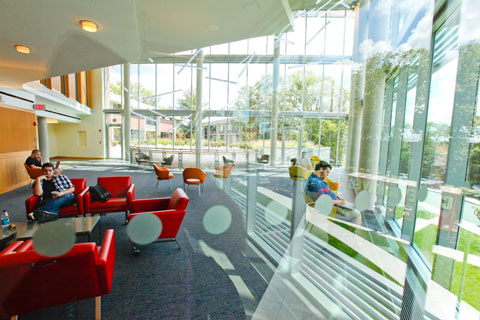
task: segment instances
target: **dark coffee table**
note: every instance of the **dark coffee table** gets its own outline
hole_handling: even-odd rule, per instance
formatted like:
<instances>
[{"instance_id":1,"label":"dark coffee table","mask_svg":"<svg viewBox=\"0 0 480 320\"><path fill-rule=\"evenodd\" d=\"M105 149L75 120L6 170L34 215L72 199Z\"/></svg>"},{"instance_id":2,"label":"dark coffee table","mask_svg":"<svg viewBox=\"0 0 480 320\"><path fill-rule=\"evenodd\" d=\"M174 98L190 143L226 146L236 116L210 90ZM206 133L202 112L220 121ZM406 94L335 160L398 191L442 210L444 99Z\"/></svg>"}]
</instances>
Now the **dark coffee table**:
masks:
<instances>
[{"instance_id":1,"label":"dark coffee table","mask_svg":"<svg viewBox=\"0 0 480 320\"><path fill-rule=\"evenodd\" d=\"M78 236L84 235L88 235L88 241L91 242L91 234L93 230L99 221L101 216L95 215L97 216L81 217L62 218L54 221L62 220L66 222L71 221L73 222L75 233ZM28 222L13 222L16 228L8 231L17 233L16 240L24 240L31 239L38 228L38 223L30 221ZM99 230L99 239L101 236Z\"/></svg>"},{"instance_id":2,"label":"dark coffee table","mask_svg":"<svg viewBox=\"0 0 480 320\"><path fill-rule=\"evenodd\" d=\"M16 240L17 233L15 229L14 230L4 229L0 227L0 251L1 251L7 247Z\"/></svg>"}]
</instances>

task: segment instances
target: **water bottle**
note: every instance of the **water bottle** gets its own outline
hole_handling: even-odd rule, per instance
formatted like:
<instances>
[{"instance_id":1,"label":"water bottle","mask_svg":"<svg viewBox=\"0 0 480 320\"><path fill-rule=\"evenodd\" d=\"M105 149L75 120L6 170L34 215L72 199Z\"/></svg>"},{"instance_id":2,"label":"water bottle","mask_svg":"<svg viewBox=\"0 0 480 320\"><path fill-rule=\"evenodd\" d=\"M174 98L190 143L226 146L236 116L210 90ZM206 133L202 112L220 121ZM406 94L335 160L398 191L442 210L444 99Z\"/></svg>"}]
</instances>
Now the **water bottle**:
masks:
<instances>
[{"instance_id":1,"label":"water bottle","mask_svg":"<svg viewBox=\"0 0 480 320\"><path fill-rule=\"evenodd\" d=\"M3 210L2 214L1 215L1 220L2 228L6 229L7 228L9 227L10 223L9 215L8 214L7 210Z\"/></svg>"}]
</instances>

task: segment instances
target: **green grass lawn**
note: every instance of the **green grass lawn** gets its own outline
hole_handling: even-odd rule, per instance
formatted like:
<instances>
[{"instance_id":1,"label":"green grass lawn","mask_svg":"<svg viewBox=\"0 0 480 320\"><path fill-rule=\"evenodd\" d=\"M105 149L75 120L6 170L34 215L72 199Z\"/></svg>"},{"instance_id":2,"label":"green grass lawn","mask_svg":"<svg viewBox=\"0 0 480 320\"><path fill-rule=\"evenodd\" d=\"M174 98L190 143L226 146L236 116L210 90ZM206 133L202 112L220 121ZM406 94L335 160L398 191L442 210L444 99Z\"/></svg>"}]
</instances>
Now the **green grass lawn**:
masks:
<instances>
[{"instance_id":1,"label":"green grass lawn","mask_svg":"<svg viewBox=\"0 0 480 320\"><path fill-rule=\"evenodd\" d=\"M436 242L436 239L438 226L432 224L416 232L414 236L414 243L418 248L423 255L430 264L431 266L433 263L433 256L432 249Z\"/></svg>"},{"instance_id":2,"label":"green grass lawn","mask_svg":"<svg viewBox=\"0 0 480 320\"><path fill-rule=\"evenodd\" d=\"M429 211L423 210L418 210L417 213L417 218L419 218L427 220L433 219L436 215L436 214ZM397 206L395 212L395 219L397 219L398 220L403 218L404 207L402 206Z\"/></svg>"},{"instance_id":3,"label":"green grass lawn","mask_svg":"<svg viewBox=\"0 0 480 320\"><path fill-rule=\"evenodd\" d=\"M414 242L426 259L433 267L434 273L438 273L442 274L442 262L445 259L435 259L435 255L431 251L436 242L437 232L438 227L435 225L430 225L415 233ZM480 268L471 265L467 265L466 275L464 281L464 286L462 295L462 299L478 310L480 310ZM457 250L465 252L466 236L470 237L469 254L473 255L480 256L480 236L465 230L461 230ZM455 262L452 281L445 281L445 283L451 283L451 288L443 283L439 283L457 296L460 284L463 262ZM442 277L449 277L450 269L444 271Z\"/></svg>"},{"instance_id":4,"label":"green grass lawn","mask_svg":"<svg viewBox=\"0 0 480 320\"><path fill-rule=\"evenodd\" d=\"M467 266L462 297L462 299L480 311L480 268L469 264ZM457 250L465 252L466 244L466 238L470 237L469 246L469 254L472 255L480 256L480 236L477 235L465 230L461 230ZM454 277L451 291L456 294L458 293L461 277L463 262L455 262Z\"/></svg>"}]
</instances>

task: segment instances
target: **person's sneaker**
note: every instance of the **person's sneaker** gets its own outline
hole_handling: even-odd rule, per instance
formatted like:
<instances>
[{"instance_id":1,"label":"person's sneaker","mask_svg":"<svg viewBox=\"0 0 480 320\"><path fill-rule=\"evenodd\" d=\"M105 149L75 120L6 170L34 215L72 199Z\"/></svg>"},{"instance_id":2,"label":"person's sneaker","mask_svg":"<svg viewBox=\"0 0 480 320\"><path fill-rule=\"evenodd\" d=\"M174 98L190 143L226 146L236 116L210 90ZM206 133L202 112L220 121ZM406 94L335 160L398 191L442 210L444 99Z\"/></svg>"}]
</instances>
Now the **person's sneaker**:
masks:
<instances>
[{"instance_id":1,"label":"person's sneaker","mask_svg":"<svg viewBox=\"0 0 480 320\"><path fill-rule=\"evenodd\" d=\"M27 214L26 215L28 221L33 221L35 220L34 216L34 212L31 212Z\"/></svg>"},{"instance_id":2,"label":"person's sneaker","mask_svg":"<svg viewBox=\"0 0 480 320\"><path fill-rule=\"evenodd\" d=\"M29 214L27 214L27 219L35 221L40 224L41 223L47 222L49 221L56 220L58 217L58 215L54 213L48 212L46 211L36 210Z\"/></svg>"}]
</instances>

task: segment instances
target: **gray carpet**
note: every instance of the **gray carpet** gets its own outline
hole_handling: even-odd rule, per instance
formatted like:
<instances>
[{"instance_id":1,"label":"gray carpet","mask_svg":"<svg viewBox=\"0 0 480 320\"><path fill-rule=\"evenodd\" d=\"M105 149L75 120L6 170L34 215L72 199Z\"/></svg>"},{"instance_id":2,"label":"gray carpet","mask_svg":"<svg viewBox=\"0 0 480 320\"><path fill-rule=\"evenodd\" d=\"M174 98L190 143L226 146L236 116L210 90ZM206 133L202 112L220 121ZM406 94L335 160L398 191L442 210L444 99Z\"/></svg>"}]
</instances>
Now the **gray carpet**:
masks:
<instances>
[{"instance_id":1,"label":"gray carpet","mask_svg":"<svg viewBox=\"0 0 480 320\"><path fill-rule=\"evenodd\" d=\"M234 201L214 184L212 175L208 175L203 194L199 196L196 187L190 189L188 194L190 198L186 216L177 239L183 249L179 250L174 242L152 244L141 248L141 255L135 258L123 224L124 212L110 213L101 218L101 227L103 231L110 228L115 229L116 243L116 261L111 294L102 297L102 315L104 319L243 319L252 315L266 288L272 274L264 262L248 246L240 209ZM94 185L98 176L107 176L130 175L136 184L136 199L170 196L171 192L166 181L161 181L156 191L156 178L152 171L131 170L127 167L117 167L80 165L63 172L70 178L86 177L88 186ZM94 317L94 299L88 299L83 301L23 315L19 319L89 319ZM213 205L223 205L231 211L232 223L224 233L217 235L212 235L205 230L202 223L204 213ZM22 221L26 220L24 201L31 193L25 186L7 193L0 195L1 209L8 209L12 221ZM239 277L252 295L240 295L231 279ZM222 268L211 255L204 251L224 254L231 266ZM172 184L174 188L183 186L181 174L175 174ZM98 227L93 233L92 240L98 240ZM262 277L257 270L264 270Z\"/></svg>"}]
</instances>

